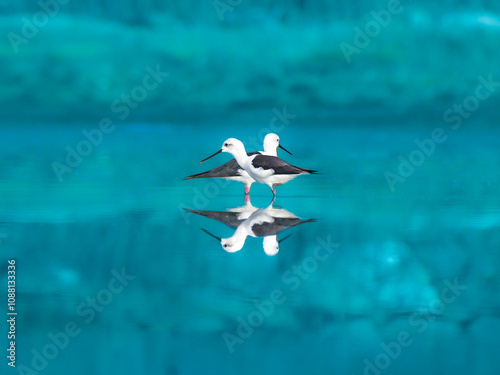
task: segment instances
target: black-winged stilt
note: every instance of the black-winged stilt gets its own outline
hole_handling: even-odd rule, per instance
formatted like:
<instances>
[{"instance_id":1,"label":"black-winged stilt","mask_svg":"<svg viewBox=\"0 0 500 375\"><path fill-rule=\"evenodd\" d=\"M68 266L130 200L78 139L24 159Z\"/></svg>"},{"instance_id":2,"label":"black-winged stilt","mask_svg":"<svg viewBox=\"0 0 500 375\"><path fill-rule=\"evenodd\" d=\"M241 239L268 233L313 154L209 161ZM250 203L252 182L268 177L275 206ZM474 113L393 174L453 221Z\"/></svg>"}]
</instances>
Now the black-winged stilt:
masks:
<instances>
[{"instance_id":1,"label":"black-winged stilt","mask_svg":"<svg viewBox=\"0 0 500 375\"><path fill-rule=\"evenodd\" d=\"M315 221L314 219L302 220L294 214L284 209L273 207L274 199L272 203L266 208L259 209L251 205L249 199L244 206L223 211L202 211L186 209L188 211L223 223L232 228L236 229L233 235L227 238L221 238L216 236L204 229L206 233L220 241L222 248L228 252L235 252L242 249L246 241L247 237L263 237L263 248L266 254L270 256L277 254L279 250L279 244L289 236L279 239L278 235L286 229L302 224Z\"/></svg>"},{"instance_id":2,"label":"black-winged stilt","mask_svg":"<svg viewBox=\"0 0 500 375\"><path fill-rule=\"evenodd\" d=\"M229 180L241 182L245 183L245 195L249 194L251 186L255 180L242 168L238 164L234 158L232 160L218 167L208 171L186 177L185 180L191 179L208 178L223 178ZM277 156L277 150L279 147L291 155L293 154L279 144L280 140L278 134L270 133L266 135L264 142L264 151L254 152L248 153L249 156L259 154L264 155ZM209 158L202 161L203 162Z\"/></svg>"},{"instance_id":3,"label":"black-winged stilt","mask_svg":"<svg viewBox=\"0 0 500 375\"><path fill-rule=\"evenodd\" d=\"M290 164L275 156L256 154L251 155L247 154L243 143L237 139L233 138L229 138L223 144L221 149L209 157L203 160L204 161L222 152L227 152L232 154L239 166L245 170L254 180L270 187L275 197L276 193L274 186L280 186L300 175L305 174L314 174L318 171L297 167Z\"/></svg>"}]
</instances>

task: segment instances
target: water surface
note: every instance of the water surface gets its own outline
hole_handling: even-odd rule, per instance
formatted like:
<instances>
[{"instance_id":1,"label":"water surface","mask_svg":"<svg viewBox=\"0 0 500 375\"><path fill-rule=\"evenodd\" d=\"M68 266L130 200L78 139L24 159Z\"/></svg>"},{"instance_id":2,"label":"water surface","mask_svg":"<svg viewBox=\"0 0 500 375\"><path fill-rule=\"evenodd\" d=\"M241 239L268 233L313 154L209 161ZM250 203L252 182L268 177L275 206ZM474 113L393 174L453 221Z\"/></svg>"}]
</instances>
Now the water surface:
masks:
<instances>
[{"instance_id":1,"label":"water surface","mask_svg":"<svg viewBox=\"0 0 500 375\"><path fill-rule=\"evenodd\" d=\"M84 138L81 131L88 126L4 127L0 142L0 233L2 262L15 257L18 286L18 363L31 368L38 363L44 373L55 374L70 369L73 374L104 373L192 374L494 374L500 369L497 354L500 348L500 159L498 158L499 132L483 127L464 127L455 132L442 125L331 127L288 125L280 134L282 144L295 155L280 154L287 161L322 173L314 176L302 176L280 187L272 212L286 212L301 220L316 219L280 230L278 253L267 256L263 246L264 237L248 237L239 252L225 252L220 242L200 229L225 239L234 235L236 227L185 210L226 212L245 205L242 183L181 179L219 165L231 159L226 153L200 165L198 161L218 150L227 137L239 138L248 144L263 126L247 127L122 124L58 181L52 162L65 163L67 147L75 148ZM414 141L430 138L434 127L443 126L448 138L390 189L384 173L397 173L401 156L407 160L418 149ZM53 354L47 347L53 336L75 321L79 332ZM250 204L256 209L269 210L271 192L263 185L253 184ZM31 362L41 352L47 362Z\"/></svg>"}]
</instances>

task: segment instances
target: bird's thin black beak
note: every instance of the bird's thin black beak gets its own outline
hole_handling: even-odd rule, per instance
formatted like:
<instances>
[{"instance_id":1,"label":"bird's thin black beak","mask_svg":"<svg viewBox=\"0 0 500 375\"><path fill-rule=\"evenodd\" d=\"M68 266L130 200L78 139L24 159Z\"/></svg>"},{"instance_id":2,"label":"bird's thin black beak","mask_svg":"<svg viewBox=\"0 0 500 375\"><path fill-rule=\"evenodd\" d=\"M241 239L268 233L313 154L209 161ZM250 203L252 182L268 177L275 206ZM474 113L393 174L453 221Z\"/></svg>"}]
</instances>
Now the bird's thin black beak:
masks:
<instances>
[{"instance_id":1,"label":"bird's thin black beak","mask_svg":"<svg viewBox=\"0 0 500 375\"><path fill-rule=\"evenodd\" d=\"M280 243L284 241L290 237L290 236L294 233L290 234L287 236L281 239L278 239L278 243Z\"/></svg>"},{"instance_id":2,"label":"bird's thin black beak","mask_svg":"<svg viewBox=\"0 0 500 375\"><path fill-rule=\"evenodd\" d=\"M280 148L284 150L286 152L293 156L294 155L283 147L284 146L279 145L278 148Z\"/></svg>"},{"instance_id":3,"label":"bird's thin black beak","mask_svg":"<svg viewBox=\"0 0 500 375\"><path fill-rule=\"evenodd\" d=\"M221 238L216 236L212 234L208 231L202 228L199 228L203 231L212 237L218 240L219 241L221 241Z\"/></svg>"},{"instance_id":4,"label":"bird's thin black beak","mask_svg":"<svg viewBox=\"0 0 500 375\"><path fill-rule=\"evenodd\" d=\"M218 151L217 152L210 156L205 159L204 159L201 161L199 162L202 163L207 160L218 154L222 152L222 149Z\"/></svg>"}]
</instances>

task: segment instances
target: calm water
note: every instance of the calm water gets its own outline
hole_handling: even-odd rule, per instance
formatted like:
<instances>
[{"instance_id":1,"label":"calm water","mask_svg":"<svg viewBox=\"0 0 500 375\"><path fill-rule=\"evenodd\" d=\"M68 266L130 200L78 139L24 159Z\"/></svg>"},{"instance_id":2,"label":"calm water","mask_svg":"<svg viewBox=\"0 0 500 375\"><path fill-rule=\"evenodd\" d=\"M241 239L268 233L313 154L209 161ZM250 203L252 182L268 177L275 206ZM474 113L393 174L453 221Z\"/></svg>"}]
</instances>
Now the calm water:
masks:
<instances>
[{"instance_id":1,"label":"calm water","mask_svg":"<svg viewBox=\"0 0 500 375\"><path fill-rule=\"evenodd\" d=\"M497 374L500 370L500 193L499 132L470 124L456 131L439 124L348 127L290 126L280 132L281 144L295 155L279 154L294 165L321 171L320 175L300 177L277 189L278 197L271 207L271 193L266 186L254 184L250 202L245 203L242 184L212 180L182 181L185 176L210 169L231 159L226 153L201 165L197 162L218 150L227 137L237 137L250 145L263 126L244 128L138 124L118 126L58 180L52 162L65 163L68 146L75 149L84 138L81 132L96 126L3 127L0 151L0 225L1 273L6 281L7 259L17 259L17 368L22 365L41 373L104 374L117 373L152 374ZM240 250L231 254L201 228L220 238L234 238L254 224L266 237L238 236ZM424 143L436 127L443 127L442 143ZM417 165L400 168L401 156ZM386 180L390 171L394 192ZM425 144L427 156L416 145Z\"/></svg>"}]
</instances>

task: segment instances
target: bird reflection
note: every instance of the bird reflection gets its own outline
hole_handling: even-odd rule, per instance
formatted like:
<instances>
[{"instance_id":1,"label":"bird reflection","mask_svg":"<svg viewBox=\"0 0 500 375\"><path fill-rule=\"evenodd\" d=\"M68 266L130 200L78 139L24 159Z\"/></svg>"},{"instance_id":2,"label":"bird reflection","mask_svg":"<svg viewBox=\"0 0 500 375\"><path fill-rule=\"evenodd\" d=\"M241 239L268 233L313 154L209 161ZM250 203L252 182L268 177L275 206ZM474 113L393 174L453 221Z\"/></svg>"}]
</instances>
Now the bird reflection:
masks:
<instances>
[{"instance_id":1,"label":"bird reflection","mask_svg":"<svg viewBox=\"0 0 500 375\"><path fill-rule=\"evenodd\" d=\"M280 243L289 237L278 238L279 234L287 229L301 224L315 221L315 219L302 220L294 214L284 209L273 207L274 199L267 208L255 208L247 198L244 206L229 209L225 211L205 211L186 209L187 211L216 220L232 228L236 229L233 235L227 238L221 238L202 228L204 232L220 241L222 247L225 251L233 253L242 249L246 241L247 237L263 237L263 249L267 255L272 256L278 253Z\"/></svg>"}]
</instances>

